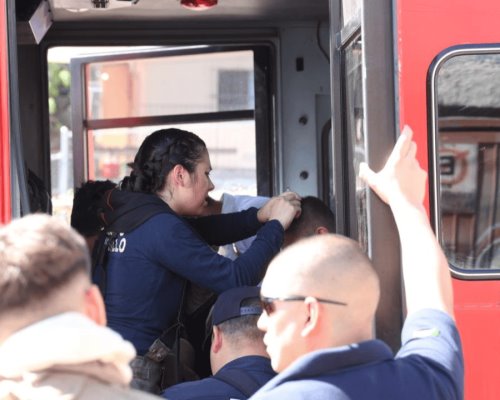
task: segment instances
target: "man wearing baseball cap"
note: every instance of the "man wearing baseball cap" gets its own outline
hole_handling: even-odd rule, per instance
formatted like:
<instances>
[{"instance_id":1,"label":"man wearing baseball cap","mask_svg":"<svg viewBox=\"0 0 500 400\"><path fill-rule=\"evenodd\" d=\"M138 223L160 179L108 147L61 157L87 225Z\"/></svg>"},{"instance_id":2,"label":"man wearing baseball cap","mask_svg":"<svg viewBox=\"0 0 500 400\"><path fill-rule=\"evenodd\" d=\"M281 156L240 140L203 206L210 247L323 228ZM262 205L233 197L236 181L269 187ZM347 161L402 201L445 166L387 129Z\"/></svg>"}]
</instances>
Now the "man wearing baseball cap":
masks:
<instances>
[{"instance_id":1,"label":"man wearing baseball cap","mask_svg":"<svg viewBox=\"0 0 500 400\"><path fill-rule=\"evenodd\" d=\"M272 369L263 341L263 334L257 327L257 321L262 312L259 297L259 287L242 286L223 292L218 298L207 320L208 324L207 335L212 337L210 352L210 360L213 376L199 381L187 382L170 387L163 393L163 397L172 400L194 400L201 399L205 400L236 399L243 400L249 397L275 375Z\"/></svg>"}]
</instances>

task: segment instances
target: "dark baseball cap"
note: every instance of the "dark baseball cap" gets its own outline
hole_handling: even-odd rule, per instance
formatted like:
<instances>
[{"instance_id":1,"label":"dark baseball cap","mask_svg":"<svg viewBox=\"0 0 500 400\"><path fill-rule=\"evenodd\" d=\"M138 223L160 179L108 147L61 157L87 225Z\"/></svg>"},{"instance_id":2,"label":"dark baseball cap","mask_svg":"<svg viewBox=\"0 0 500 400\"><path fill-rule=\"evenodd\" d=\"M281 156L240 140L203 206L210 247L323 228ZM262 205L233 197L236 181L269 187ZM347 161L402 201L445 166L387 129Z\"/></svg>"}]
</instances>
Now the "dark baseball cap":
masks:
<instances>
[{"instance_id":1,"label":"dark baseball cap","mask_svg":"<svg viewBox=\"0 0 500 400\"><path fill-rule=\"evenodd\" d=\"M262 312L262 308L260 305L250 306L240 306L244 300L255 298L259 298L260 292L260 288L255 286L242 286L240 287L230 289L220 294L213 307L212 316L212 325L218 325L228 320L248 315L260 315Z\"/></svg>"}]
</instances>

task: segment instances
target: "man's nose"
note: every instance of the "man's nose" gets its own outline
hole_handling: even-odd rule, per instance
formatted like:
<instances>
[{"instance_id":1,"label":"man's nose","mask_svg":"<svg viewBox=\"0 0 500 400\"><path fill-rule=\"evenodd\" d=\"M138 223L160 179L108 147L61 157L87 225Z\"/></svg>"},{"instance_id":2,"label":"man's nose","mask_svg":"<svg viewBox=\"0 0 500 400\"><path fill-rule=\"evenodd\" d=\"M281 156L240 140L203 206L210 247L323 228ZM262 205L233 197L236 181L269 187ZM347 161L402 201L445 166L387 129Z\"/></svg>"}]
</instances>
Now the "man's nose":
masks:
<instances>
[{"instance_id":1,"label":"man's nose","mask_svg":"<svg viewBox=\"0 0 500 400\"><path fill-rule=\"evenodd\" d=\"M267 328L267 315L265 311L260 315L260 316L257 322L257 326L259 330L266 332Z\"/></svg>"}]
</instances>

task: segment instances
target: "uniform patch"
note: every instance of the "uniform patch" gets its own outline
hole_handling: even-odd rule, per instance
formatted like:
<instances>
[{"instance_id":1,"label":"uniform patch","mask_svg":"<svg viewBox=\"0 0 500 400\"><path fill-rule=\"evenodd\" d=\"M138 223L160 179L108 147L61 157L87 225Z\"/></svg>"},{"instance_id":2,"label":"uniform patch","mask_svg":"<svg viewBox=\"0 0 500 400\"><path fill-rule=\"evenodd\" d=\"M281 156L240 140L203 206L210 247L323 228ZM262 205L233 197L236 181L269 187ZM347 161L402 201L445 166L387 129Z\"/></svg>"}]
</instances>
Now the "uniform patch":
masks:
<instances>
[{"instance_id":1,"label":"uniform patch","mask_svg":"<svg viewBox=\"0 0 500 400\"><path fill-rule=\"evenodd\" d=\"M420 329L413 331L412 338L419 338L432 337L436 337L440 335L440 331L438 328L432 327L434 328Z\"/></svg>"}]
</instances>

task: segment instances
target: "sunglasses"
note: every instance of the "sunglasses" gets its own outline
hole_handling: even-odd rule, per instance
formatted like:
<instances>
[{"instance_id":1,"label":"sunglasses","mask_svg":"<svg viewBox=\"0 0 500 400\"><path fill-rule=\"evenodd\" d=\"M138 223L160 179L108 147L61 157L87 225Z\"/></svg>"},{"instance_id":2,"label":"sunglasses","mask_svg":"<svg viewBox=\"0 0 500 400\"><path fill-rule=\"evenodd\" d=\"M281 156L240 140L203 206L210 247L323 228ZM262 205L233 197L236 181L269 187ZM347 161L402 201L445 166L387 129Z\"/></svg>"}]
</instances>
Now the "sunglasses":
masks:
<instances>
[{"instance_id":1,"label":"sunglasses","mask_svg":"<svg viewBox=\"0 0 500 400\"><path fill-rule=\"evenodd\" d=\"M268 316L272 314L276 309L275 302L278 301L283 301L287 302L294 301L303 301L307 298L303 296L276 297L270 297L260 296L260 300L262 308ZM338 301L319 298L315 298L317 302L323 303L332 304L336 305L347 306L347 303Z\"/></svg>"}]
</instances>

